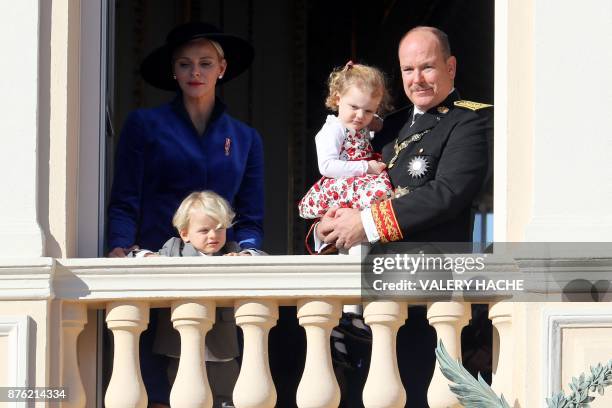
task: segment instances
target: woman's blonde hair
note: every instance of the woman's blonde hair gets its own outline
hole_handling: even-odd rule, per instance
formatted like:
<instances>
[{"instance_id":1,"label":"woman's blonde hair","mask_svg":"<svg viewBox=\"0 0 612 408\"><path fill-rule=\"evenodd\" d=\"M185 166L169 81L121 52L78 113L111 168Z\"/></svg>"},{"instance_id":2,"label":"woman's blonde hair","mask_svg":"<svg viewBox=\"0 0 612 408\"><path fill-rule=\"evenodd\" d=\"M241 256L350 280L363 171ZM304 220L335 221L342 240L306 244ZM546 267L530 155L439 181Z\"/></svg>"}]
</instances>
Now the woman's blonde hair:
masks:
<instances>
[{"instance_id":1,"label":"woman's blonde hair","mask_svg":"<svg viewBox=\"0 0 612 408\"><path fill-rule=\"evenodd\" d=\"M180 232L188 228L192 211L200 211L211 218L218 223L217 228L229 228L232 224L235 214L226 200L219 195L211 191L202 191L189 194L181 203L174 215L172 222L174 227Z\"/></svg>"},{"instance_id":2,"label":"woman's blonde hair","mask_svg":"<svg viewBox=\"0 0 612 408\"><path fill-rule=\"evenodd\" d=\"M337 113L338 108L338 97L343 95L351 86L355 86L365 92L371 92L372 95L382 95L381 102L376 113L381 114L392 110L390 94L387 89L387 82L384 73L377 68L362 64L356 64L350 61L344 66L335 68L330 75L327 82L328 86L328 94L325 103L326 107Z\"/></svg>"},{"instance_id":3,"label":"woman's blonde hair","mask_svg":"<svg viewBox=\"0 0 612 408\"><path fill-rule=\"evenodd\" d=\"M173 51L171 60L171 64L174 65L180 53L185 48L190 45L192 45L196 42L202 41L206 41L212 45L218 55L220 61L225 58L223 49L219 42L203 37L201 38L197 38L190 41L180 46L175 50Z\"/></svg>"}]
</instances>

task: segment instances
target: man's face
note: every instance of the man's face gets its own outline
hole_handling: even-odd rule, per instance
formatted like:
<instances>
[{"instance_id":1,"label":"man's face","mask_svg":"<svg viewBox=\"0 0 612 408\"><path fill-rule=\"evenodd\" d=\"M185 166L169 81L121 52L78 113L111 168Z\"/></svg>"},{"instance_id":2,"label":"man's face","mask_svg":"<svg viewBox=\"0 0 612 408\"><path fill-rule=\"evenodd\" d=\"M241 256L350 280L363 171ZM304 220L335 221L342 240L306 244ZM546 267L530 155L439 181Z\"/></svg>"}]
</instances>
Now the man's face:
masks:
<instances>
[{"instance_id":1,"label":"man's face","mask_svg":"<svg viewBox=\"0 0 612 408\"><path fill-rule=\"evenodd\" d=\"M436 106L446 99L453 87L456 70L456 59L452 56L445 60L438 41L433 33L426 31L415 31L402 40L399 47L399 59L404 89L407 96L415 106L424 111Z\"/></svg>"}]
</instances>

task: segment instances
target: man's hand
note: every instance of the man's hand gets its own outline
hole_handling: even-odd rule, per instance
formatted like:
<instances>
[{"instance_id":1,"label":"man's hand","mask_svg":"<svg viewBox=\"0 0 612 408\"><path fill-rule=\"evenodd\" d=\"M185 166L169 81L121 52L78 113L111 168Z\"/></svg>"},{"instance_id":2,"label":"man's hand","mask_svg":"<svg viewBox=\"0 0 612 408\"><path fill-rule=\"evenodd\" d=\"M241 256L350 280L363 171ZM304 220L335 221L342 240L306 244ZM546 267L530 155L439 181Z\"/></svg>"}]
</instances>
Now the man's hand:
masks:
<instances>
[{"instance_id":1,"label":"man's hand","mask_svg":"<svg viewBox=\"0 0 612 408\"><path fill-rule=\"evenodd\" d=\"M333 207L328 210L316 225L315 232L320 241L325 241L326 237L333 229L332 223L335 217L336 211L340 208L336 207Z\"/></svg>"},{"instance_id":2,"label":"man's hand","mask_svg":"<svg viewBox=\"0 0 612 408\"><path fill-rule=\"evenodd\" d=\"M126 257L130 251L139 249L139 245L134 245L128 248L117 247L112 250L108 253L108 257Z\"/></svg>"},{"instance_id":3,"label":"man's hand","mask_svg":"<svg viewBox=\"0 0 612 408\"><path fill-rule=\"evenodd\" d=\"M380 174L386 167L386 164L382 162L374 160L370 160L369 159L368 164L367 174L371 174L376 175Z\"/></svg>"},{"instance_id":4,"label":"man's hand","mask_svg":"<svg viewBox=\"0 0 612 408\"><path fill-rule=\"evenodd\" d=\"M317 229L318 235L327 243L334 243L338 249L347 249L366 240L366 236L361 219L360 211L355 209L345 208L337 209L333 208L324 215Z\"/></svg>"}]
</instances>

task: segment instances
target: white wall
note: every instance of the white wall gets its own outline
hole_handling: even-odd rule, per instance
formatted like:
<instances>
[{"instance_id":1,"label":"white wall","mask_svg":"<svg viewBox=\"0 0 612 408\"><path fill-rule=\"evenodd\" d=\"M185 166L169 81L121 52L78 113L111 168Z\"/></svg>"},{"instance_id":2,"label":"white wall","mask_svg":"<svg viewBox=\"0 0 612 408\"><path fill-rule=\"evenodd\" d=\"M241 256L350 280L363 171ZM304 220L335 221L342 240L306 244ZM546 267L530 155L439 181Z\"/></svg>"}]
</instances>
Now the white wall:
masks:
<instances>
[{"instance_id":1,"label":"white wall","mask_svg":"<svg viewBox=\"0 0 612 408\"><path fill-rule=\"evenodd\" d=\"M535 30L534 140L533 217L525 234L528 240L555 241L608 241L612 239L612 215L610 208L612 201L612 95L612 1L584 0L578 3L570 0L537 0L535 4L534 26Z\"/></svg>"},{"instance_id":2,"label":"white wall","mask_svg":"<svg viewBox=\"0 0 612 408\"><path fill-rule=\"evenodd\" d=\"M0 137L2 141L0 152L0 191L2 195L0 202L0 256L17 256L34 257L43 255L43 236L38 223L37 208L38 94L39 75L38 64L39 40L39 5L37 0L3 1L0 17L0 47L2 51L4 63L0 65L0 87L2 94L0 101L0 110L2 117L0 124Z\"/></svg>"}]
</instances>

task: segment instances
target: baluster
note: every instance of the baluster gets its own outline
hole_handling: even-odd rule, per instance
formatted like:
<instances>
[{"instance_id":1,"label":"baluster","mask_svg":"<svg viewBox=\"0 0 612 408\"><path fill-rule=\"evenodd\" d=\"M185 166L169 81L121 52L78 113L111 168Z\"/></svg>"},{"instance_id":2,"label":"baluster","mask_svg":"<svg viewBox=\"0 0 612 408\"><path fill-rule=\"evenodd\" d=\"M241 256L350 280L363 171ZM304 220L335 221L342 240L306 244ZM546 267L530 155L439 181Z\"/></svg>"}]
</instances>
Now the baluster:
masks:
<instances>
[{"instance_id":1,"label":"baluster","mask_svg":"<svg viewBox=\"0 0 612 408\"><path fill-rule=\"evenodd\" d=\"M145 408L148 401L140 370L139 353L139 337L142 331L147 327L149 319L149 305L144 302L112 302L107 307L106 321L109 329L113 332L114 348L113 369L110 381L105 396L105 406L112 408Z\"/></svg>"},{"instance_id":2,"label":"baluster","mask_svg":"<svg viewBox=\"0 0 612 408\"><path fill-rule=\"evenodd\" d=\"M205 336L212 326L215 320L215 301L174 301L172 305L172 315L171 319L174 327L180 333L181 351L179 365L176 377L170 395L170 402L172 407L199 407L210 408L213 404L213 396L208 381L206 370L204 355Z\"/></svg>"},{"instance_id":3,"label":"baluster","mask_svg":"<svg viewBox=\"0 0 612 408\"><path fill-rule=\"evenodd\" d=\"M62 305L62 345L63 351L62 355L61 378L61 382L62 386L70 390L69 398L61 403L62 407L72 408L85 407L86 403L86 394L81 379L77 355L77 340L79 335L87 322L87 309L85 304L74 303L65 301Z\"/></svg>"},{"instance_id":4,"label":"baluster","mask_svg":"<svg viewBox=\"0 0 612 408\"><path fill-rule=\"evenodd\" d=\"M363 403L366 408L397 408L404 407L406 402L406 393L400 378L397 360L396 345L397 332L407 318L407 306L406 302L377 301L366 304L364 311L365 322L371 327L373 335L371 361L368 376L363 391Z\"/></svg>"},{"instance_id":5,"label":"baluster","mask_svg":"<svg viewBox=\"0 0 612 408\"><path fill-rule=\"evenodd\" d=\"M513 394L512 377L514 338L512 323L512 314L513 304L508 302L499 302L490 304L489 315L493 325L497 332L496 338L498 347L498 352L497 365L494 360L493 380L491 387L498 395L503 394L506 400L512 405L514 400ZM494 346L494 357L496 354Z\"/></svg>"},{"instance_id":6,"label":"baluster","mask_svg":"<svg viewBox=\"0 0 612 408\"><path fill-rule=\"evenodd\" d=\"M297 315L301 326L305 327L307 342L307 351L304 371L297 390L296 400L299 408L329 408L338 407L340 400L340 390L333 370L330 347L330 335L332 328L338 324L341 312L341 305L339 300L310 300L300 300L297 305L298 309Z\"/></svg>"},{"instance_id":7,"label":"baluster","mask_svg":"<svg viewBox=\"0 0 612 408\"><path fill-rule=\"evenodd\" d=\"M469 321L471 314L470 304L461 302L435 302L428 304L427 317L431 326L435 328L438 340L442 340L446 349L451 357L456 359L461 357L461 330ZM434 373L429 387L427 397L430 408L435 408L460 407L458 400L454 393L449 388L449 383L442 373L436 360Z\"/></svg>"},{"instance_id":8,"label":"baluster","mask_svg":"<svg viewBox=\"0 0 612 408\"><path fill-rule=\"evenodd\" d=\"M233 392L233 403L238 408L273 408L276 403L276 392L270 371L268 355L268 332L275 325L278 318L278 307L276 301L258 301L246 299L236 302L235 307L236 324L243 330L244 344L244 349L241 370Z\"/></svg>"}]
</instances>

